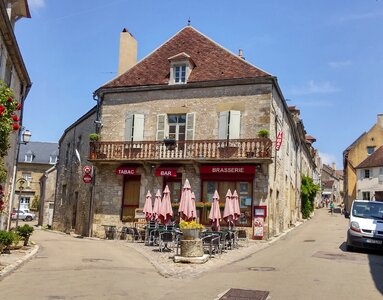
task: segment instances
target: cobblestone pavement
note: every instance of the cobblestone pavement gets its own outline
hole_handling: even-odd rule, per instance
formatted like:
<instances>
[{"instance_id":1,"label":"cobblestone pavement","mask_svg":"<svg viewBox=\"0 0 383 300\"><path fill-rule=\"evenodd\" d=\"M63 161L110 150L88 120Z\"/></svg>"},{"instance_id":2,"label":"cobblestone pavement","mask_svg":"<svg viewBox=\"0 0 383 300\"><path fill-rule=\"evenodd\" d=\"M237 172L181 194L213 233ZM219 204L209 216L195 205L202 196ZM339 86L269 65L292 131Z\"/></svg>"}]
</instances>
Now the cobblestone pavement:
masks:
<instances>
[{"instance_id":1,"label":"cobblestone pavement","mask_svg":"<svg viewBox=\"0 0 383 300\"><path fill-rule=\"evenodd\" d=\"M149 260L162 276L166 277L183 278L197 277L201 274L205 272L242 259L268 246L271 243L267 242L257 241L258 242L249 241L248 245L242 244L242 242L238 248L231 250L226 250L220 255L213 255L206 263L202 264L176 263L173 262L173 258L175 254L175 248L173 251L159 252L158 250L158 246L147 246L143 243L137 243L127 242L127 246L134 249L144 256Z\"/></svg>"}]
</instances>

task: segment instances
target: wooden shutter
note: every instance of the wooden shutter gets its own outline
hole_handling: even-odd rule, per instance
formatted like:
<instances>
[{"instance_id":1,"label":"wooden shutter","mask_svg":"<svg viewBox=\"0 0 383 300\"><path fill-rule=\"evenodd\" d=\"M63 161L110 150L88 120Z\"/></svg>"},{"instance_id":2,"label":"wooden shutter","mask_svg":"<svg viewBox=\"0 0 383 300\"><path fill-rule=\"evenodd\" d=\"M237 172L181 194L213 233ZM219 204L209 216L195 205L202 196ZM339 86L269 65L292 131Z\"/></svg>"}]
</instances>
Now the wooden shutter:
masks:
<instances>
[{"instance_id":1,"label":"wooden shutter","mask_svg":"<svg viewBox=\"0 0 383 300\"><path fill-rule=\"evenodd\" d=\"M134 115L130 113L128 113L125 118L125 141L131 141L133 136L133 132L132 134L133 128L133 123Z\"/></svg>"},{"instance_id":2,"label":"wooden shutter","mask_svg":"<svg viewBox=\"0 0 383 300\"><path fill-rule=\"evenodd\" d=\"M133 141L143 141L144 139L144 115L142 114L134 114L134 118L133 133Z\"/></svg>"},{"instance_id":3,"label":"wooden shutter","mask_svg":"<svg viewBox=\"0 0 383 300\"><path fill-rule=\"evenodd\" d=\"M229 139L239 139L240 137L240 111L234 111L232 110L228 113L230 113L229 126Z\"/></svg>"},{"instance_id":4,"label":"wooden shutter","mask_svg":"<svg viewBox=\"0 0 383 300\"><path fill-rule=\"evenodd\" d=\"M167 115L165 114L160 114L158 115L157 116L157 128L156 139L159 140L163 140L165 137L166 124L167 120Z\"/></svg>"},{"instance_id":5,"label":"wooden shutter","mask_svg":"<svg viewBox=\"0 0 383 300\"><path fill-rule=\"evenodd\" d=\"M227 111L225 112L220 112L219 119L219 126L218 139L223 140L223 139L227 139L228 135L228 128L229 112Z\"/></svg>"},{"instance_id":6,"label":"wooden shutter","mask_svg":"<svg viewBox=\"0 0 383 300\"><path fill-rule=\"evenodd\" d=\"M194 140L195 124L195 113L193 112L191 113L187 113L186 118L186 140Z\"/></svg>"}]
</instances>

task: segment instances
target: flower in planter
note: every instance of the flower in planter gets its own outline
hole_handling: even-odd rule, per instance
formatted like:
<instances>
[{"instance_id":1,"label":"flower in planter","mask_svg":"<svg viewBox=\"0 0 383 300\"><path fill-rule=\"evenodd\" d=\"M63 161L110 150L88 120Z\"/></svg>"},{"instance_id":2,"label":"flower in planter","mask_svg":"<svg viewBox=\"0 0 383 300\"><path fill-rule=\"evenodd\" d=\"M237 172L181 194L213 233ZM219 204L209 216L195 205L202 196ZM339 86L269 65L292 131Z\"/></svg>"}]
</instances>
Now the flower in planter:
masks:
<instances>
[{"instance_id":1,"label":"flower in planter","mask_svg":"<svg viewBox=\"0 0 383 300\"><path fill-rule=\"evenodd\" d=\"M196 208L203 208L205 206L204 202L196 202L195 205L196 203Z\"/></svg>"},{"instance_id":2,"label":"flower in planter","mask_svg":"<svg viewBox=\"0 0 383 300\"><path fill-rule=\"evenodd\" d=\"M178 208L179 207L179 203L173 203L171 204L173 208Z\"/></svg>"},{"instance_id":3,"label":"flower in planter","mask_svg":"<svg viewBox=\"0 0 383 300\"><path fill-rule=\"evenodd\" d=\"M205 228L204 225L201 224L196 222L197 221L189 221L191 222L181 220L180 225L180 229L198 229L200 230Z\"/></svg>"}]
</instances>

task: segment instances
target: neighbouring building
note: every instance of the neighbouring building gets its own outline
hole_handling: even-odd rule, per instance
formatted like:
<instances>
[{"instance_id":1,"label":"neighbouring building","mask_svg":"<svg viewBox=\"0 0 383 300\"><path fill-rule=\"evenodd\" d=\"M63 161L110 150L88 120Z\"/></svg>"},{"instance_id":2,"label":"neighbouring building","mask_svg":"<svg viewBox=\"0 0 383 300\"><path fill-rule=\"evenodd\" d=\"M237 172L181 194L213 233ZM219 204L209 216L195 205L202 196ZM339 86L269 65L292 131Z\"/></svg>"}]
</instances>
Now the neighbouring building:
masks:
<instances>
[{"instance_id":1,"label":"neighbouring building","mask_svg":"<svg viewBox=\"0 0 383 300\"><path fill-rule=\"evenodd\" d=\"M23 105L26 98L31 87L31 82L20 51L14 31L15 22L23 18L31 18L27 0L0 0L0 80L4 81L6 85L12 89L16 100ZM11 206L14 194L14 188L16 176L16 162L18 147L18 143L19 139L18 132L14 132L10 138L10 147L6 156L2 159L7 173L7 177L5 182L0 182L4 192L5 207L0 213L0 230L5 229L10 218ZM23 126L23 107L17 116L20 118L19 125Z\"/></svg>"},{"instance_id":2,"label":"neighbouring building","mask_svg":"<svg viewBox=\"0 0 383 300\"><path fill-rule=\"evenodd\" d=\"M261 210L267 213L264 222L264 238L276 235L293 225L301 218L300 207L300 188L302 171L310 177L317 171L316 151L306 140L302 120L291 114L275 77L246 61L241 54L235 55L192 27L188 25L139 62L136 62L136 40L125 28L120 36L120 56L119 75L95 91L94 96L98 103L97 110L84 125L78 121L68 129L60 141L60 157L53 227L63 231L73 230L84 235L89 228L89 235L104 237L104 224L120 226L135 222L135 209L143 207L147 190L153 194L169 185L175 219L183 184L188 178L196 196L198 221L209 225L208 215L214 191L218 191L223 203L228 188L239 193L241 214L237 226L246 229L252 236L255 213ZM66 158L73 155L77 139L75 134L84 136L92 130L100 134L101 140L90 144L88 159L94 164L93 184L80 184L83 170L74 163L66 165ZM269 133L269 137L259 137L258 132L265 128Z\"/></svg>"},{"instance_id":3,"label":"neighbouring building","mask_svg":"<svg viewBox=\"0 0 383 300\"><path fill-rule=\"evenodd\" d=\"M40 179L45 173L49 169L57 163L58 157L58 143L40 142L30 142L27 144L21 144L18 158L17 179L24 178L26 182L23 187L25 187L20 192L18 184L15 188L16 197L12 208L17 208L19 204L21 209L30 209L38 211L40 199Z\"/></svg>"},{"instance_id":4,"label":"neighbouring building","mask_svg":"<svg viewBox=\"0 0 383 300\"><path fill-rule=\"evenodd\" d=\"M79 234L86 236L89 235L92 211L92 201L93 185L83 181L83 170L85 166L92 165L88 162L89 146L89 135L94 132L96 117L96 107L94 107L70 126L66 129L59 141L59 148L60 158L57 167L57 182L54 209L53 223L52 226L54 229L66 232L74 231Z\"/></svg>"},{"instance_id":5,"label":"neighbouring building","mask_svg":"<svg viewBox=\"0 0 383 300\"><path fill-rule=\"evenodd\" d=\"M55 165L50 168L46 171L44 173L40 178L39 183L40 181L40 198L38 220L38 225L51 227L53 223L53 218L56 190L57 170Z\"/></svg>"},{"instance_id":6,"label":"neighbouring building","mask_svg":"<svg viewBox=\"0 0 383 300\"><path fill-rule=\"evenodd\" d=\"M356 165L357 177L357 183L356 187L357 193L357 199L370 200L383 201L383 146L381 146L357 166Z\"/></svg>"},{"instance_id":7,"label":"neighbouring building","mask_svg":"<svg viewBox=\"0 0 383 300\"><path fill-rule=\"evenodd\" d=\"M369 131L365 132L350 145L343 153L344 175L344 189L345 197L344 195L345 209L348 210L351 208L352 201L358 197L356 185L357 185L357 172L356 167L363 161L372 154L373 154L376 149L383 145L383 114L381 113L377 115L377 122L372 127Z\"/></svg>"},{"instance_id":8,"label":"neighbouring building","mask_svg":"<svg viewBox=\"0 0 383 300\"><path fill-rule=\"evenodd\" d=\"M334 162L331 167L329 165L323 164L321 172L322 192L321 194L322 196L321 200L326 201L326 200L330 201L332 200L340 204L343 200L343 172L340 170L336 170L336 165Z\"/></svg>"}]
</instances>

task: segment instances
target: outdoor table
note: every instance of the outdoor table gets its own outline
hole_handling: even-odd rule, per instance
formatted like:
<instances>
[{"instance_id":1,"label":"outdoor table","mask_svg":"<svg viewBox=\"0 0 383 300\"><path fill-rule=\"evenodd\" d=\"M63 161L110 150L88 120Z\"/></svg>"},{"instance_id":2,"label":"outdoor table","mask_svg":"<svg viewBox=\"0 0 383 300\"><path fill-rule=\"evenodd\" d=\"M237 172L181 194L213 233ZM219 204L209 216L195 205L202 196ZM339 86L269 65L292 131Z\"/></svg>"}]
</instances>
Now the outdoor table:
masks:
<instances>
[{"instance_id":1,"label":"outdoor table","mask_svg":"<svg viewBox=\"0 0 383 300\"><path fill-rule=\"evenodd\" d=\"M115 237L116 230L116 226L114 225L101 225L104 227L106 239L113 240Z\"/></svg>"}]
</instances>

